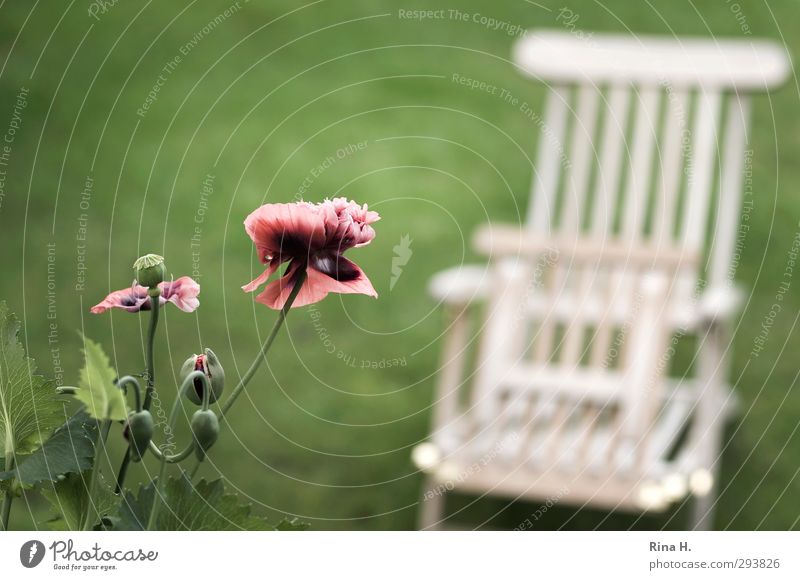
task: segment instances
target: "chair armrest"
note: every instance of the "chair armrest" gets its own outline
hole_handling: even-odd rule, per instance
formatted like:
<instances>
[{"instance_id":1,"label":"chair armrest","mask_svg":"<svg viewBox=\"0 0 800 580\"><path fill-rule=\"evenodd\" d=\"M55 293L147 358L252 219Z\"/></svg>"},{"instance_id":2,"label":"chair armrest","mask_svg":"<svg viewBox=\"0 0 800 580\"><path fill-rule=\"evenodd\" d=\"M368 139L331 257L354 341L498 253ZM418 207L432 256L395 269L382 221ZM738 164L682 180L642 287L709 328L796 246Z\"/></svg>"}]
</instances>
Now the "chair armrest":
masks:
<instances>
[{"instance_id":1,"label":"chair armrest","mask_svg":"<svg viewBox=\"0 0 800 580\"><path fill-rule=\"evenodd\" d=\"M491 274L486 265L475 264L455 267L439 272L432 277L428 285L428 292L436 301L448 304L458 304L465 305L475 301L482 301L488 296Z\"/></svg>"},{"instance_id":2,"label":"chair armrest","mask_svg":"<svg viewBox=\"0 0 800 580\"><path fill-rule=\"evenodd\" d=\"M706 324L711 324L728 320L737 314L740 310L744 301L745 296L744 292L740 287L732 285L718 285L706 289L701 296L698 305L699 315L701 323Z\"/></svg>"},{"instance_id":3,"label":"chair armrest","mask_svg":"<svg viewBox=\"0 0 800 580\"><path fill-rule=\"evenodd\" d=\"M448 269L435 274L431 279L428 285L429 294L438 301L447 305L460 305L464 306L476 302L481 302L488 298L490 292L497 281L498 272L494 269L499 267L504 277L509 278L523 274L524 270L519 267L519 258L502 258L494 264L479 264L465 265Z\"/></svg>"}]
</instances>

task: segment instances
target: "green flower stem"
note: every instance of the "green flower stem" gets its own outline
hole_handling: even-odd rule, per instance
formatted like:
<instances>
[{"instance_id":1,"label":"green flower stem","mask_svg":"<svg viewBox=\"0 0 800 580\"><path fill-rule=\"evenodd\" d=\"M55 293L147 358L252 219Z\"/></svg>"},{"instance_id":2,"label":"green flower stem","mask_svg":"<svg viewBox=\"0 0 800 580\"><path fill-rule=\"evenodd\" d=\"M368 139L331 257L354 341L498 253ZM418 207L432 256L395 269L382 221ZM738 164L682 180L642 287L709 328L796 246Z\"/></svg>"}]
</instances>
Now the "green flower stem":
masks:
<instances>
[{"instance_id":1,"label":"green flower stem","mask_svg":"<svg viewBox=\"0 0 800 580\"><path fill-rule=\"evenodd\" d=\"M0 531L7 531L10 516L10 512L13 499L12 485L14 480L12 480L4 493L4 497L0 514ZM6 459L6 469L9 471L13 470L15 465L15 458L13 449L6 449L5 455Z\"/></svg>"},{"instance_id":2,"label":"green flower stem","mask_svg":"<svg viewBox=\"0 0 800 580\"><path fill-rule=\"evenodd\" d=\"M95 449L93 465L90 478L88 502L82 528L84 531L91 530L93 520L92 513L95 506L95 499L99 477L100 468L101 450L105 450L105 441L110 429L111 421L106 419L102 423L101 431L95 444Z\"/></svg>"},{"instance_id":3,"label":"green flower stem","mask_svg":"<svg viewBox=\"0 0 800 580\"><path fill-rule=\"evenodd\" d=\"M127 474L128 468L131 461L131 455L132 451L129 445L126 451L119 469L114 493L118 495L122 493L122 487Z\"/></svg>"},{"instance_id":4,"label":"green flower stem","mask_svg":"<svg viewBox=\"0 0 800 580\"><path fill-rule=\"evenodd\" d=\"M194 449L194 443L191 443L184 448L181 452L173 455L165 455L152 440L149 446L150 450L156 458L160 461L165 458L166 458L167 463L179 463L188 457Z\"/></svg>"},{"instance_id":5,"label":"green flower stem","mask_svg":"<svg viewBox=\"0 0 800 580\"><path fill-rule=\"evenodd\" d=\"M283 324L290 309L307 277L305 268L298 272L296 282L286 302L280 311L278 316L258 355L225 402L221 407L220 413L218 418L221 425L224 420L226 414L238 397L255 374L270 348Z\"/></svg>"},{"instance_id":6,"label":"green flower stem","mask_svg":"<svg viewBox=\"0 0 800 580\"><path fill-rule=\"evenodd\" d=\"M146 410L150 409L155 388L154 359L154 343L158 320L160 305L160 289L156 287L148 291L151 301L151 314L148 332L146 350L146 387L144 401L142 408ZM120 494L122 490L132 456L133 451L130 444L124 456L118 472L115 488L115 493ZM139 388L137 383L136 387L137 391L137 398Z\"/></svg>"},{"instance_id":7,"label":"green flower stem","mask_svg":"<svg viewBox=\"0 0 800 580\"><path fill-rule=\"evenodd\" d=\"M158 321L160 305L159 296L160 298L160 291L157 287L148 291L151 298L151 315L149 327L146 353L147 383L143 408L149 410L152 402L153 394L155 387L154 360L154 342Z\"/></svg>"},{"instance_id":8,"label":"green flower stem","mask_svg":"<svg viewBox=\"0 0 800 580\"><path fill-rule=\"evenodd\" d=\"M189 480L193 480L197 473L201 465L203 460L201 459L197 459L194 465L189 474Z\"/></svg>"},{"instance_id":9,"label":"green flower stem","mask_svg":"<svg viewBox=\"0 0 800 580\"><path fill-rule=\"evenodd\" d=\"M194 380L198 378L203 381L203 403L207 407L211 390L211 386L207 376L201 371L194 371L186 377L178 391L176 398L171 409L168 421L168 432L173 433L178 408L183 406L182 403L187 391L193 384ZM153 499L153 503L147 525L147 530L154 530L156 524L162 497L164 493L166 467L168 462L168 454L161 452L161 456L159 472L156 482L156 489Z\"/></svg>"},{"instance_id":10,"label":"green flower stem","mask_svg":"<svg viewBox=\"0 0 800 580\"><path fill-rule=\"evenodd\" d=\"M127 375L118 380L118 387L123 390L123 394L127 395L127 387L129 384L133 386L135 409L138 412L142 410L142 401L141 386L134 376Z\"/></svg>"}]
</instances>

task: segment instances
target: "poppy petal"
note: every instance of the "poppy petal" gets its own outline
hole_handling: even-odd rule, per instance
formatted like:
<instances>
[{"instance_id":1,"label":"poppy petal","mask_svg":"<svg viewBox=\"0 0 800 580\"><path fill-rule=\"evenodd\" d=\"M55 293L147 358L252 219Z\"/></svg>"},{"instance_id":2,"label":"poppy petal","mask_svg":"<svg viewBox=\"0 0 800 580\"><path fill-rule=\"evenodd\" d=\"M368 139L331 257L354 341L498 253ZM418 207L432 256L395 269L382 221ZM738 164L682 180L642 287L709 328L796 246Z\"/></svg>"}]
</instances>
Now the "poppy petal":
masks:
<instances>
[{"instance_id":1,"label":"poppy petal","mask_svg":"<svg viewBox=\"0 0 800 580\"><path fill-rule=\"evenodd\" d=\"M131 287L109 293L104 300L91 308L90 312L94 314L100 314L112 308L118 308L123 309L129 312L137 312L146 308L149 303L146 288L135 284Z\"/></svg>"},{"instance_id":2,"label":"poppy petal","mask_svg":"<svg viewBox=\"0 0 800 580\"><path fill-rule=\"evenodd\" d=\"M271 261L268 267L262 273L249 283L241 287L244 292L252 292L265 283L272 275L276 270L279 264L275 261Z\"/></svg>"},{"instance_id":3,"label":"poppy petal","mask_svg":"<svg viewBox=\"0 0 800 580\"><path fill-rule=\"evenodd\" d=\"M280 310L286 302L296 282L296 277L299 267L298 262L291 262L283 276L267 285L261 293L256 296L256 300L275 310Z\"/></svg>"},{"instance_id":4,"label":"poppy petal","mask_svg":"<svg viewBox=\"0 0 800 580\"><path fill-rule=\"evenodd\" d=\"M367 276L356 264L339 254L336 259L336 268L333 276L329 272L319 270L313 266L308 268L308 279L307 286L317 286L324 290L325 294L332 292L343 294L364 294L376 298L378 295ZM298 300L303 293L302 288Z\"/></svg>"},{"instance_id":5,"label":"poppy petal","mask_svg":"<svg viewBox=\"0 0 800 580\"><path fill-rule=\"evenodd\" d=\"M192 277L184 276L172 281L159 283L159 288L161 289L160 304L171 302L180 309L186 312L192 312L199 307L199 300L197 297L200 291L200 285L191 278Z\"/></svg>"},{"instance_id":6,"label":"poppy petal","mask_svg":"<svg viewBox=\"0 0 800 580\"><path fill-rule=\"evenodd\" d=\"M293 258L304 259L312 252L322 247L325 242L325 221L312 204L302 203L291 204L266 204L253 211L244 222L246 231L256 245L260 262L265 263L278 257L278 262L284 262Z\"/></svg>"}]
</instances>

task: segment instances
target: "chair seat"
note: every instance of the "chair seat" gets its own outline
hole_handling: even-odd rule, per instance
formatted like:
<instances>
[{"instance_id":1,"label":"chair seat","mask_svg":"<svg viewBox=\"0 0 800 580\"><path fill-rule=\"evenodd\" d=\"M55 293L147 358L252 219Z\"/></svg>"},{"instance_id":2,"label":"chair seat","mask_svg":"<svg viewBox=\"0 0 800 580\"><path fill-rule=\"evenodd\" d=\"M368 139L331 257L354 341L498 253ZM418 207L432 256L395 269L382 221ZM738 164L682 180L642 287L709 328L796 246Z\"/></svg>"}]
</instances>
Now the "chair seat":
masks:
<instances>
[{"instance_id":1,"label":"chair seat","mask_svg":"<svg viewBox=\"0 0 800 580\"><path fill-rule=\"evenodd\" d=\"M649 434L643 470L633 469L637 442L622 442L616 446L611 445L617 433L610 422L595 429L587 436L585 424L578 420L565 423L556 448L552 448L552 426L548 420L556 410L555 404L541 406L530 421L507 421L503 427L491 422L479 427L467 412L460 420L435 433L437 462L427 465L418 465L430 474L435 482L446 489L480 494L487 493L518 499L538 501L569 495L568 504L588 502L595 506L613 509L662 511L691 491L687 483L694 474L711 468L698 460L699 455L691 450L675 452L676 443L695 406L699 385L691 381L672 381L658 418ZM720 420L725 421L733 416L738 406L735 395L727 387L719 393ZM615 457L608 454L611 447L616 449ZM540 422L541 428L531 427Z\"/></svg>"}]
</instances>

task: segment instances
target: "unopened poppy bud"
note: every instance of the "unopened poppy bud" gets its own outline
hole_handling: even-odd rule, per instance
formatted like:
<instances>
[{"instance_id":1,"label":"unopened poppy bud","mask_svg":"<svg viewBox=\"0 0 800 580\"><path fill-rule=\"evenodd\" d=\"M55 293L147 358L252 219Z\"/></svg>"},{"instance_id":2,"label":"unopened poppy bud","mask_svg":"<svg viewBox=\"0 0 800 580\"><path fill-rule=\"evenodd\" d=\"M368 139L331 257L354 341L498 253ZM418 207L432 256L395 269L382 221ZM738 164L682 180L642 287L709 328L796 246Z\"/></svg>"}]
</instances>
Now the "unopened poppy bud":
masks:
<instances>
[{"instance_id":1,"label":"unopened poppy bud","mask_svg":"<svg viewBox=\"0 0 800 580\"><path fill-rule=\"evenodd\" d=\"M222 394L224 389L225 377L224 371L218 359L211 349L206 348L203 354L197 355L193 355L186 360L181 369L180 374L181 381L185 380L193 371L200 371L204 373L208 379L211 386L209 397L209 403L214 403ZM201 405L203 401L203 397L204 383L200 377L194 379L192 387L187 390L187 398L197 405Z\"/></svg>"},{"instance_id":2,"label":"unopened poppy bud","mask_svg":"<svg viewBox=\"0 0 800 580\"><path fill-rule=\"evenodd\" d=\"M198 460L203 460L208 449L212 447L218 438L219 432L219 423L217 417L213 411L209 410L199 410L194 413L191 423L191 428L195 449L195 454Z\"/></svg>"},{"instance_id":3,"label":"unopened poppy bud","mask_svg":"<svg viewBox=\"0 0 800 580\"><path fill-rule=\"evenodd\" d=\"M123 436L131 444L133 460L139 462L146 451L154 434L154 422L151 414L148 410L143 410L138 412L131 412L129 416L123 431Z\"/></svg>"},{"instance_id":4,"label":"unopened poppy bud","mask_svg":"<svg viewBox=\"0 0 800 580\"><path fill-rule=\"evenodd\" d=\"M157 287L159 283L163 282L166 275L166 271L163 257L155 254L146 254L135 261L133 267L136 273L136 278L139 284L149 288L153 288Z\"/></svg>"}]
</instances>

